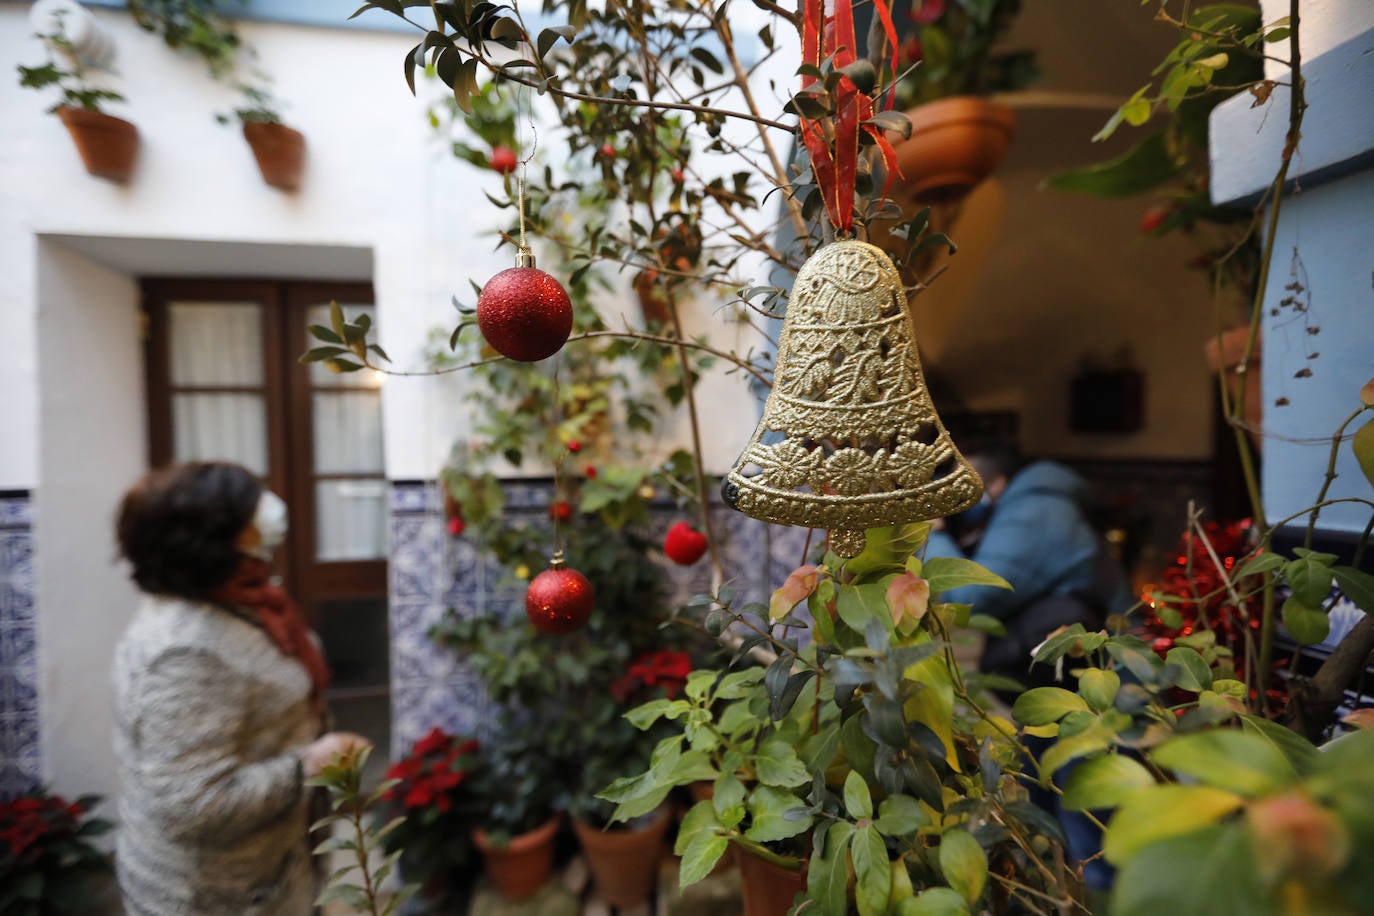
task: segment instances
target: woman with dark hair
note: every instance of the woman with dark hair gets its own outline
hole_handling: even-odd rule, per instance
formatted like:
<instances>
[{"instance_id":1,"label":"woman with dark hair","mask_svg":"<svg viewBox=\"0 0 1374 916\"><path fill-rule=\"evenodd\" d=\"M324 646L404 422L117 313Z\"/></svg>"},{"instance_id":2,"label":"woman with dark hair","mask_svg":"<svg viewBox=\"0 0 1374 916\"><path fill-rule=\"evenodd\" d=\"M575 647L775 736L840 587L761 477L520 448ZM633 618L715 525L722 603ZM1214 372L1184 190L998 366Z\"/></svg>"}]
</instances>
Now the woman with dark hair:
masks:
<instances>
[{"instance_id":1,"label":"woman with dark hair","mask_svg":"<svg viewBox=\"0 0 1374 916\"><path fill-rule=\"evenodd\" d=\"M359 735L323 732L322 692L329 675L318 642L299 611L269 579L271 554L285 536L286 506L246 469L227 463L190 463L151 472L126 493L117 516L117 544L145 598L114 653L115 751L123 788L117 864L125 907L134 916L243 916L247 914L306 916L316 892L308 830L310 810L305 782L334 757L367 744Z\"/></svg>"}]
</instances>

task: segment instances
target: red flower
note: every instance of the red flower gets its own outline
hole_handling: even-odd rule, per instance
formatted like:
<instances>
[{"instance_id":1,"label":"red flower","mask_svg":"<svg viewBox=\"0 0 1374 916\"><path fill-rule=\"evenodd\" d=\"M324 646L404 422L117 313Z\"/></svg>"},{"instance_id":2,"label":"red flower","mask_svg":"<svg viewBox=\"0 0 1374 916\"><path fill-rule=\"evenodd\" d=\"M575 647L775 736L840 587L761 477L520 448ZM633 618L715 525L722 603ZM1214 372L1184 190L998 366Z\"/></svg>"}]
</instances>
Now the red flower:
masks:
<instances>
[{"instance_id":1,"label":"red flower","mask_svg":"<svg viewBox=\"0 0 1374 916\"><path fill-rule=\"evenodd\" d=\"M450 797L446 795L441 795L436 798L435 804L438 810L442 813L448 813L452 807L452 801Z\"/></svg>"},{"instance_id":2,"label":"red flower","mask_svg":"<svg viewBox=\"0 0 1374 916\"><path fill-rule=\"evenodd\" d=\"M1159 229L1170 215L1170 208L1159 206L1146 211L1141 220L1140 229L1141 233L1152 233Z\"/></svg>"},{"instance_id":3,"label":"red flower","mask_svg":"<svg viewBox=\"0 0 1374 916\"><path fill-rule=\"evenodd\" d=\"M412 753L418 756L425 756L442 751L448 746L452 739L449 735L436 726L423 738L414 745Z\"/></svg>"},{"instance_id":4,"label":"red flower","mask_svg":"<svg viewBox=\"0 0 1374 916\"><path fill-rule=\"evenodd\" d=\"M411 809L426 807L434 802L434 794L432 784L426 781L419 781L407 793L403 801L404 806Z\"/></svg>"}]
</instances>

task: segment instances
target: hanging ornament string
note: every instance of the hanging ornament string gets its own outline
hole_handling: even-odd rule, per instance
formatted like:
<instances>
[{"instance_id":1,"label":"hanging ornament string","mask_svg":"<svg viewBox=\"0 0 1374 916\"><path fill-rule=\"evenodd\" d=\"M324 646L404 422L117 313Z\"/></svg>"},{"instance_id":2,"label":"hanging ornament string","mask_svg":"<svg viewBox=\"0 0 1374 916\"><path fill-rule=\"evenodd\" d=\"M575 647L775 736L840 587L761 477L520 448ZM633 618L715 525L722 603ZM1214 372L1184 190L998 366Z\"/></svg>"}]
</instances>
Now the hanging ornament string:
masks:
<instances>
[{"instance_id":1,"label":"hanging ornament string","mask_svg":"<svg viewBox=\"0 0 1374 916\"><path fill-rule=\"evenodd\" d=\"M564 547L561 524L563 512L559 511L562 504L562 467L568 450L563 446L555 457L553 469L553 536L554 558L563 557ZM552 386L553 400L552 429L558 430L562 420L560 371L561 356L556 355L552 363Z\"/></svg>"},{"instance_id":2,"label":"hanging ornament string","mask_svg":"<svg viewBox=\"0 0 1374 916\"><path fill-rule=\"evenodd\" d=\"M874 112L873 97L861 91L849 76L842 74L835 89L833 127L828 130L825 122L801 116L801 136L811 158L816 183L822 195L828 219L839 233L846 236L852 235L854 191L857 177L860 129L870 134L881 152L886 167L887 181L881 197L886 197L899 171L895 153L883 130L870 122ZM804 63L818 70L827 59L836 71L858 61L852 0L804 0L802 34ZM896 60L896 31L886 0L872 0L893 51L895 74ZM809 71L802 76L802 88L807 89L818 81L813 71Z\"/></svg>"}]
</instances>

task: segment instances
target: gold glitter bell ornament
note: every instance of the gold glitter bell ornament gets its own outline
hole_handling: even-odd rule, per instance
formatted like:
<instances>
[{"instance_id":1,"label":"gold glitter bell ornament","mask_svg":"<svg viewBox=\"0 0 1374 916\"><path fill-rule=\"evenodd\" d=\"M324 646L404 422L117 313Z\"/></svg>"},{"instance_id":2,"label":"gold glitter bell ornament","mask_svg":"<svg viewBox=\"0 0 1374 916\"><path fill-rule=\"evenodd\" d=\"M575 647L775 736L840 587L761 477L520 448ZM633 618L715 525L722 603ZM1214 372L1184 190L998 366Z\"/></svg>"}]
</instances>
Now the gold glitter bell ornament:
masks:
<instances>
[{"instance_id":1,"label":"gold glitter bell ornament","mask_svg":"<svg viewBox=\"0 0 1374 916\"><path fill-rule=\"evenodd\" d=\"M756 431L721 485L725 503L761 521L831 529L831 549L841 556L855 556L865 547L865 529L949 516L972 506L982 495L982 480L956 448L937 413L925 385L903 285L894 264L880 248L857 240L841 240L823 247L803 265L796 278L780 337L773 385Z\"/></svg>"}]
</instances>

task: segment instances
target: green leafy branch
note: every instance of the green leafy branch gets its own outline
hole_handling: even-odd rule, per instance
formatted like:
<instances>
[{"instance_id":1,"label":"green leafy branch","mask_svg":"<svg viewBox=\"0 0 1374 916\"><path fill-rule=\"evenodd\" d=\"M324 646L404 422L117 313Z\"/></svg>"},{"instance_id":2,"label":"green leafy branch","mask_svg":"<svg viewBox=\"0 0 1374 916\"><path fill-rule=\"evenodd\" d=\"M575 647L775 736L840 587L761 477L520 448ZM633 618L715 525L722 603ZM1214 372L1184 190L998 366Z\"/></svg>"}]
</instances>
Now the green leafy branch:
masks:
<instances>
[{"instance_id":1,"label":"green leafy branch","mask_svg":"<svg viewBox=\"0 0 1374 916\"><path fill-rule=\"evenodd\" d=\"M332 871L314 905L318 906L341 901L359 912L380 916L392 916L419 889L417 885L406 885L385 896L381 889L402 854L400 849L381 858L377 865L372 858L383 850L385 838L406 820L401 816L381 826L375 824L372 814L381 807L383 795L399 781L387 780L368 793L362 788L362 773L372 749L364 748L334 760L305 784L326 789L330 798L331 813L311 826L311 831L324 831L330 835L313 850L316 855L352 854L353 861Z\"/></svg>"}]
</instances>

